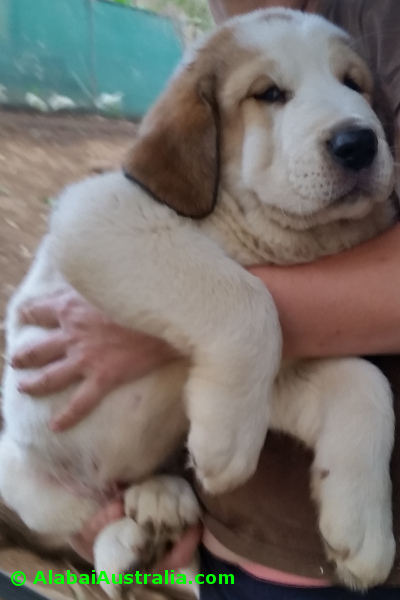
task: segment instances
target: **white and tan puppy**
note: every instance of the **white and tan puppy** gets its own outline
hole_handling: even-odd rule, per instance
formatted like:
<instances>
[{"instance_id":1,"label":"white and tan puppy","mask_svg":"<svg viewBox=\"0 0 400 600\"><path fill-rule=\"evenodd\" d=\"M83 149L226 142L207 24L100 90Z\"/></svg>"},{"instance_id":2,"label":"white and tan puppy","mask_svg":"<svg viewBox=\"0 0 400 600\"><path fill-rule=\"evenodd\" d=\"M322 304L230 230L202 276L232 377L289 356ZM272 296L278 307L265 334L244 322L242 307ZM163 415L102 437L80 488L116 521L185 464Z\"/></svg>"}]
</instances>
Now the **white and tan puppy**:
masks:
<instances>
[{"instance_id":1,"label":"white and tan puppy","mask_svg":"<svg viewBox=\"0 0 400 600\"><path fill-rule=\"evenodd\" d=\"M243 268L253 263L295 264L344 250L376 235L392 223L393 162L383 129L372 107L373 82L369 72L343 32L321 18L293 11L265 10L231 20L191 52L141 126L139 137L122 171L90 178L68 188L62 195L31 270L9 305L7 321L8 355L45 334L40 328L19 323L18 308L28 300L63 288L67 282L118 323L164 338L186 357L141 380L119 388L79 425L57 436L48 430L49 418L67 404L73 388L39 401L16 391L21 374L7 367L4 382L4 430L0 445L0 490L5 500L34 531L65 536L75 533L121 482L129 486L125 494L126 517L102 531L95 545L96 569L118 574L140 561L152 540L148 521L174 539L198 517L198 506L189 486L182 479L155 475L185 437L198 480L209 492L217 494L241 484L254 472L268 427L292 433L315 451L311 485L319 511L319 529L342 582L363 589L386 580L394 557L389 469L394 427L391 393L386 379L374 366L357 358L281 363L281 334L276 308L265 286Z\"/></svg>"}]
</instances>

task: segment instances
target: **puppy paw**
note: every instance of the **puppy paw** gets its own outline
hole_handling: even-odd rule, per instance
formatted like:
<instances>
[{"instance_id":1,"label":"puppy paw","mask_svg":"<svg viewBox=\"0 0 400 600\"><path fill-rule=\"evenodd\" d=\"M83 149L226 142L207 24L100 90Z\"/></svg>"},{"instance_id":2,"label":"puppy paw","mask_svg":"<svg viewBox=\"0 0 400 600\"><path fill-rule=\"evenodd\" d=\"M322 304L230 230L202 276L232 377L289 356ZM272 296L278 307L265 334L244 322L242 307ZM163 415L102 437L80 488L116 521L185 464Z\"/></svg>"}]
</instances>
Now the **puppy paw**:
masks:
<instances>
[{"instance_id":1,"label":"puppy paw","mask_svg":"<svg viewBox=\"0 0 400 600\"><path fill-rule=\"evenodd\" d=\"M132 583L132 577L128 581L126 574L134 575L137 570L142 573L146 571L157 562L182 535L186 528L199 522L200 512L197 500L189 484L182 478L170 476L158 476L137 485L131 486L126 492L124 498L126 517L107 526L97 537L94 547L94 554L97 577L100 577L100 585L111 598L120 598L122 585Z\"/></svg>"},{"instance_id":2,"label":"puppy paw","mask_svg":"<svg viewBox=\"0 0 400 600\"><path fill-rule=\"evenodd\" d=\"M261 433L256 427L240 428L236 429L226 425L213 432L211 427L200 427L193 424L188 439L188 446L190 454L190 458L198 479L205 491L211 494L220 494L236 488L250 478L256 469L259 457L266 436L266 427L263 427Z\"/></svg>"},{"instance_id":3,"label":"puppy paw","mask_svg":"<svg viewBox=\"0 0 400 600\"><path fill-rule=\"evenodd\" d=\"M143 566L149 566L163 556L166 552L182 535L187 528L198 523L200 516L200 510L198 502L190 485L183 478L165 475L161 475L148 480L141 484L130 487L125 494L125 514L135 521L143 530L148 532L152 540L153 552L150 561Z\"/></svg>"},{"instance_id":4,"label":"puppy paw","mask_svg":"<svg viewBox=\"0 0 400 600\"><path fill-rule=\"evenodd\" d=\"M97 537L93 549L96 574L102 588L111 598L118 599L121 594L121 588L124 583L124 574L129 573L134 573L139 565L148 562L152 554L153 550L149 534L130 518L126 517L106 526Z\"/></svg>"},{"instance_id":5,"label":"puppy paw","mask_svg":"<svg viewBox=\"0 0 400 600\"><path fill-rule=\"evenodd\" d=\"M364 495L355 493L355 486L348 487L347 494L340 486L342 482L338 481L329 486L329 494L325 489L320 505L321 509L319 527L325 545L328 558L335 563L337 574L342 583L351 589L364 590L382 583L387 579L393 565L395 552L395 542L392 531L392 521L390 497L383 494L376 494L375 490L365 491ZM342 494L336 493L342 489Z\"/></svg>"},{"instance_id":6,"label":"puppy paw","mask_svg":"<svg viewBox=\"0 0 400 600\"><path fill-rule=\"evenodd\" d=\"M347 540L341 540L338 545L334 547L331 542L330 537L323 536L323 538L328 558L334 562L336 566L336 570L339 580L346 586L354 590L366 591L370 588L380 584L383 584L389 575L393 564L395 553L395 541L390 531L387 537L383 540L381 531L368 531L364 539L358 547ZM371 533L373 537L376 533L376 538L371 537ZM338 543L336 539L334 543Z\"/></svg>"}]
</instances>

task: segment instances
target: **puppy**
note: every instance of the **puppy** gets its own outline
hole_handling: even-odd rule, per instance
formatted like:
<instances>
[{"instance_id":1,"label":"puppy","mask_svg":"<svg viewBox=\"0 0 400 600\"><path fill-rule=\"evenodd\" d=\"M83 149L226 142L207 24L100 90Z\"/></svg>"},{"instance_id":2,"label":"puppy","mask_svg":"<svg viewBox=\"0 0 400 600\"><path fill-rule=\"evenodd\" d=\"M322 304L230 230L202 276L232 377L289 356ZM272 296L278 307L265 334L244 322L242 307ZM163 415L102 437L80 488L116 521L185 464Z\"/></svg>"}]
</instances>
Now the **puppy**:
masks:
<instances>
[{"instance_id":1,"label":"puppy","mask_svg":"<svg viewBox=\"0 0 400 600\"><path fill-rule=\"evenodd\" d=\"M281 333L275 304L264 285L243 268L256 263L287 265L306 262L347 249L378 234L393 223L393 158L381 124L372 107L373 83L369 70L353 50L346 34L318 16L273 8L232 19L190 52L161 97L142 123L138 139L121 171L93 177L68 188L59 199L47 235L26 278L9 305L7 319L7 355L45 335L39 327L20 324L18 309L29 300L62 289L67 282L119 324L163 338L187 357L114 391L92 414L71 430L56 435L48 430L48 419L65 407L74 387L38 401L16 391L21 374L7 367L4 380L4 430L0 444L0 490L5 500L34 531L66 537L76 532L121 482L125 485L125 517L107 527L95 541L95 568L116 575L144 562L151 563L163 547L199 518L198 503L185 480L157 473L185 438L197 478L209 493L218 494L243 483L254 472L268 428L281 430L299 438L316 453L311 475L312 492L319 509L319 530L342 583L362 590L386 580L394 558L389 468L394 426L390 388L382 373L369 363L356 358L281 362Z\"/></svg>"}]
</instances>

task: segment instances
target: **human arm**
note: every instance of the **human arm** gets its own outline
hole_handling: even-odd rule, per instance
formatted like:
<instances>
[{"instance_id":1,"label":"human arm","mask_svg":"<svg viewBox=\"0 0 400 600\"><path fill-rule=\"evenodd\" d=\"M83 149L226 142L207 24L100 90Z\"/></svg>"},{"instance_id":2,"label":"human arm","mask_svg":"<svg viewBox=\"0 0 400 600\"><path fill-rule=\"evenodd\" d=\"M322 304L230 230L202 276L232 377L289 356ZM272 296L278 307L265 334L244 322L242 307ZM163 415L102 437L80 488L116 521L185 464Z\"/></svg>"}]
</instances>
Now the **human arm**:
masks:
<instances>
[{"instance_id":1,"label":"human arm","mask_svg":"<svg viewBox=\"0 0 400 600\"><path fill-rule=\"evenodd\" d=\"M295 358L325 356L366 355L400 353L400 225L396 225L392 229L369 241L348 251L307 264L293 267L279 267L257 266L249 270L265 283L277 304L283 335L285 356Z\"/></svg>"},{"instance_id":2,"label":"human arm","mask_svg":"<svg viewBox=\"0 0 400 600\"><path fill-rule=\"evenodd\" d=\"M370 241L348 251L308 264L290 267L255 266L250 269L269 289L277 305L283 332L284 356L291 357L400 353L400 224L391 229ZM72 290L64 295L48 298L25 308L22 316L28 322L36 322L43 326L60 327L49 332L49 336L43 344L22 349L13 359L12 364L18 368L44 367L33 380L26 380L23 385L24 391L38 395L62 388L67 382L64 376L70 376L69 383L80 379L82 383L67 415L58 420L60 428L70 426L90 410L111 389L124 382L144 375L177 356L171 349L159 340L123 329L106 319Z\"/></svg>"}]
</instances>

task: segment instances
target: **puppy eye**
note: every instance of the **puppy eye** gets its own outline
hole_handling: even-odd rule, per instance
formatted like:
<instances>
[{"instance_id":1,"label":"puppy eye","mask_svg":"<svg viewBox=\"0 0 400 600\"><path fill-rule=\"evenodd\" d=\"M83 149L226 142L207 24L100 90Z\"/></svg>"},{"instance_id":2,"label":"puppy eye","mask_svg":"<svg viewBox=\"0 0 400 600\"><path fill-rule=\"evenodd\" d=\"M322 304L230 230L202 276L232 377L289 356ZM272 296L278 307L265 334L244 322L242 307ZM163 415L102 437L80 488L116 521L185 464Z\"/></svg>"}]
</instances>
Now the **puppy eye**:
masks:
<instances>
[{"instance_id":1,"label":"puppy eye","mask_svg":"<svg viewBox=\"0 0 400 600\"><path fill-rule=\"evenodd\" d=\"M345 76L343 80L343 84L350 89L358 93L362 94L363 92L362 88L361 88L355 80L349 76Z\"/></svg>"},{"instance_id":2,"label":"puppy eye","mask_svg":"<svg viewBox=\"0 0 400 600\"><path fill-rule=\"evenodd\" d=\"M254 97L256 100L268 103L282 103L286 102L287 97L286 93L277 86L273 85L261 93L255 94Z\"/></svg>"}]
</instances>

